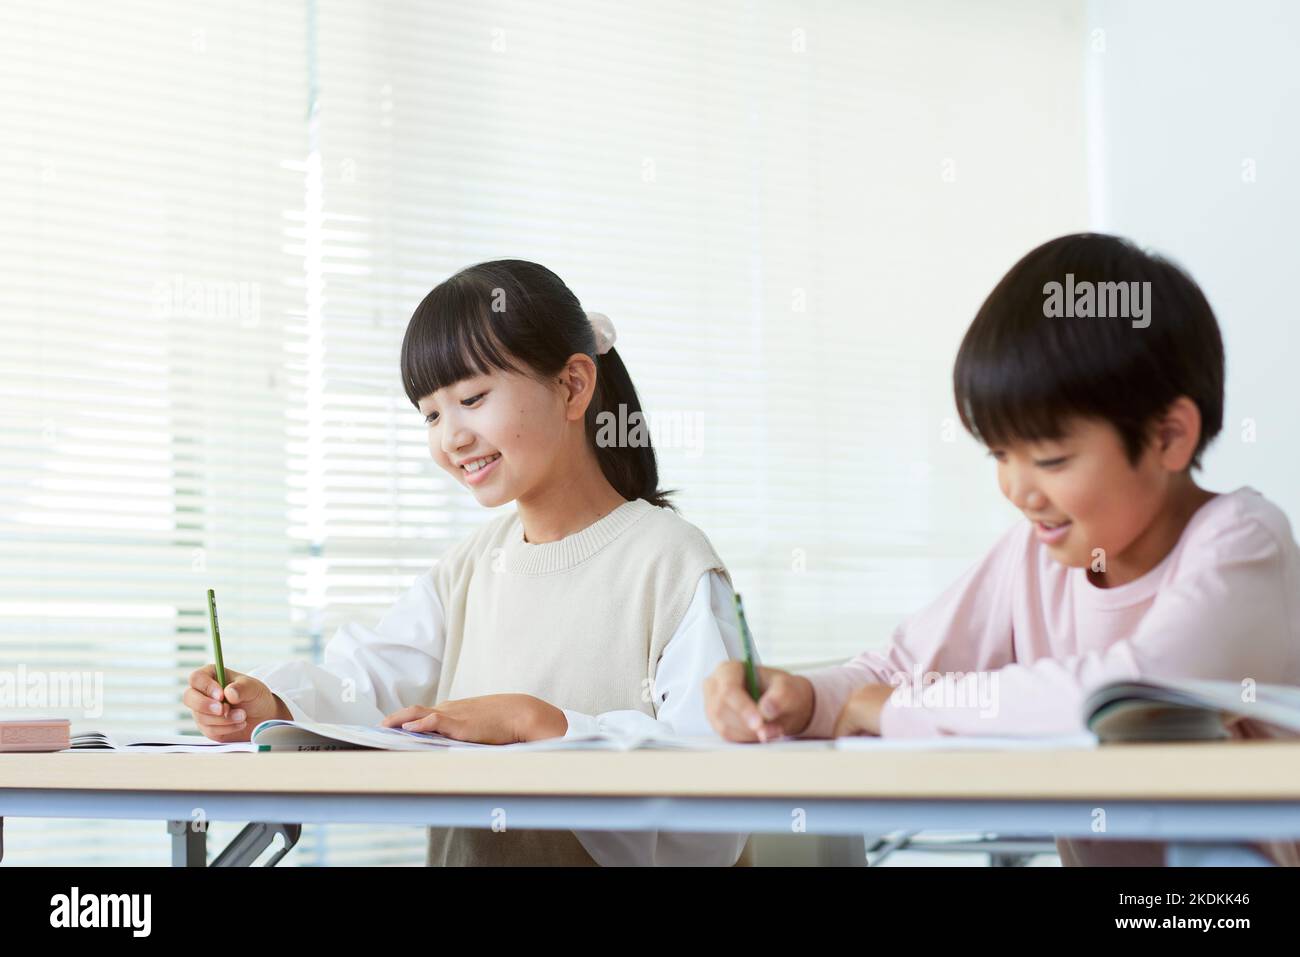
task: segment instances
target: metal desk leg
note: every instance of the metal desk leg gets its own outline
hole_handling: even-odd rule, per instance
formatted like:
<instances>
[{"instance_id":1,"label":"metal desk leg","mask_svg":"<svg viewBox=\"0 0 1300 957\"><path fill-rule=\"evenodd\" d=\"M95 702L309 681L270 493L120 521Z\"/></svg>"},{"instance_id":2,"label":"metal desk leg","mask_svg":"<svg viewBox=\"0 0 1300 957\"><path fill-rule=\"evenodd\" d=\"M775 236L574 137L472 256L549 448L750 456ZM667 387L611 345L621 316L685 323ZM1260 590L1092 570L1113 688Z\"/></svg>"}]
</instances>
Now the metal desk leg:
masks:
<instances>
[{"instance_id":1,"label":"metal desk leg","mask_svg":"<svg viewBox=\"0 0 1300 957\"><path fill-rule=\"evenodd\" d=\"M302 825L296 824L254 822L245 826L235 838L214 860L211 867L250 867L262 851L272 844L277 834L283 836L284 844L263 866L272 867L295 846L301 835Z\"/></svg>"},{"instance_id":2,"label":"metal desk leg","mask_svg":"<svg viewBox=\"0 0 1300 957\"><path fill-rule=\"evenodd\" d=\"M206 831L202 829L193 829L191 820L168 820L167 825L168 832L172 837L172 848L171 867L206 867Z\"/></svg>"},{"instance_id":3,"label":"metal desk leg","mask_svg":"<svg viewBox=\"0 0 1300 957\"><path fill-rule=\"evenodd\" d=\"M284 846L269 859L264 866L273 866L295 846L301 835L301 824L290 824L254 822L245 826L226 848L219 853L212 863L212 867L232 867L251 866L253 862L274 840L277 834L283 837ZM206 829L193 829L193 822L186 820L167 821L168 831L172 837L172 866L195 867L206 867Z\"/></svg>"}]
</instances>

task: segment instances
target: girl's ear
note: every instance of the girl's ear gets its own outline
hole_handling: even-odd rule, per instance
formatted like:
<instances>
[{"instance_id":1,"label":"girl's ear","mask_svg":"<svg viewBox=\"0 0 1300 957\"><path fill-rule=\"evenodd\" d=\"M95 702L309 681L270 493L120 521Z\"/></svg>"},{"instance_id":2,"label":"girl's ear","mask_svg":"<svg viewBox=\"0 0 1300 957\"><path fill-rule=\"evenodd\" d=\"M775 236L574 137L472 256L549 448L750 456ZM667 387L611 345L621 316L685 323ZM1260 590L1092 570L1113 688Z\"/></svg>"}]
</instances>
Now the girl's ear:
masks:
<instances>
[{"instance_id":1,"label":"girl's ear","mask_svg":"<svg viewBox=\"0 0 1300 957\"><path fill-rule=\"evenodd\" d=\"M566 417L569 421L580 421L584 419L587 410L594 397L597 381L597 369L592 359L584 353L577 353L570 356L560 375L561 385L564 390Z\"/></svg>"},{"instance_id":2,"label":"girl's ear","mask_svg":"<svg viewBox=\"0 0 1300 957\"><path fill-rule=\"evenodd\" d=\"M1182 472L1188 467L1195 453L1201 434L1201 417L1199 407L1188 396L1179 396L1163 413L1155 427L1155 450L1162 466L1171 472Z\"/></svg>"}]
</instances>

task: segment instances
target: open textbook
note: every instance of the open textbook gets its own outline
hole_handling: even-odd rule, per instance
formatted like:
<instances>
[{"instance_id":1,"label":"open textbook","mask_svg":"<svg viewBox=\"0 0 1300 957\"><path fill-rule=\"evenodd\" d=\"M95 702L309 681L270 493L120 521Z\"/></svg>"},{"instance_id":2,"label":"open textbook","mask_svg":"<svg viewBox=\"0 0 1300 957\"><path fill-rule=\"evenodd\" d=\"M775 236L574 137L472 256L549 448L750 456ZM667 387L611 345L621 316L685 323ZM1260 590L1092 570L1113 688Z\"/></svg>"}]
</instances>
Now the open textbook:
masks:
<instances>
[{"instance_id":1,"label":"open textbook","mask_svg":"<svg viewBox=\"0 0 1300 957\"><path fill-rule=\"evenodd\" d=\"M250 742L239 742L223 743L214 741L200 735L154 735L90 731L72 734L67 751L75 753L91 753L121 751L148 753L199 753L254 752L258 747Z\"/></svg>"},{"instance_id":2,"label":"open textbook","mask_svg":"<svg viewBox=\"0 0 1300 957\"><path fill-rule=\"evenodd\" d=\"M355 725L344 725L276 719L262 722L253 730L251 743L260 751L301 751L369 749L412 751L444 750L535 751L589 750L629 751L634 750L669 750L686 751L757 747L781 747L805 749L826 749L832 744L827 741L785 740L768 745L739 744L712 737L671 736L630 732L601 732L502 745L494 745L460 741L434 733L411 732L403 729Z\"/></svg>"},{"instance_id":3,"label":"open textbook","mask_svg":"<svg viewBox=\"0 0 1300 957\"><path fill-rule=\"evenodd\" d=\"M1230 737L1227 724L1236 718L1248 718L1300 737L1300 687L1281 685L1253 684L1248 687L1234 681L1179 680L1143 680L1113 682L1100 686L1088 695L1084 707L1084 718L1088 727L1103 742L1199 740L1224 739Z\"/></svg>"},{"instance_id":4,"label":"open textbook","mask_svg":"<svg viewBox=\"0 0 1300 957\"><path fill-rule=\"evenodd\" d=\"M1120 681L1100 685L1085 697L1081 718L1087 730L1072 734L989 737L944 735L924 738L881 738L869 736L836 739L837 750L1062 750L1095 747L1100 744L1148 741L1224 740L1231 737L1226 725L1236 718L1249 718L1300 737L1300 687L1260 684L1251 686L1249 695L1239 682L1173 679Z\"/></svg>"},{"instance_id":5,"label":"open textbook","mask_svg":"<svg viewBox=\"0 0 1300 957\"><path fill-rule=\"evenodd\" d=\"M728 748L828 749L832 742L821 740L783 740L765 745L733 743L713 737L670 736L627 732L604 732L501 745L460 741L434 733L413 732L398 728L275 719L258 723L247 742L219 743L197 735L145 735L120 733L86 732L72 735L70 752L199 753L359 750L421 751L464 750L478 751L651 750L701 751Z\"/></svg>"}]
</instances>

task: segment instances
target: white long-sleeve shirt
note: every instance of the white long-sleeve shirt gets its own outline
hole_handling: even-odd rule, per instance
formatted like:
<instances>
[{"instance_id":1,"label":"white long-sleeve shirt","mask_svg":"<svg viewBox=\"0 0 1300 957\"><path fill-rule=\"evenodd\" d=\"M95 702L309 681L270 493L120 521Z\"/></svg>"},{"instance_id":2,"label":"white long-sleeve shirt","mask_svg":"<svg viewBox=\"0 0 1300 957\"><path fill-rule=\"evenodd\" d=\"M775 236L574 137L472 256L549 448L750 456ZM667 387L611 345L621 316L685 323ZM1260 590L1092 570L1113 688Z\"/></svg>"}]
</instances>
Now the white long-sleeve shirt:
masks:
<instances>
[{"instance_id":1,"label":"white long-sleeve shirt","mask_svg":"<svg viewBox=\"0 0 1300 957\"><path fill-rule=\"evenodd\" d=\"M371 726L406 706L428 702L437 686L445 647L444 613L429 574L422 574L373 629L352 621L341 626L324 650L322 664L294 661L257 667L246 673L264 683L283 700L294 719ZM743 647L735 619L731 586L716 570L701 575L691 602L661 656L654 684L655 716L632 709L593 714L563 710L568 723L567 737L598 731L717 736L705 716L703 686L705 678L723 661L743 658ZM732 865L738 858L749 835L642 831L632 832L574 831L576 837L598 865Z\"/></svg>"}]
</instances>

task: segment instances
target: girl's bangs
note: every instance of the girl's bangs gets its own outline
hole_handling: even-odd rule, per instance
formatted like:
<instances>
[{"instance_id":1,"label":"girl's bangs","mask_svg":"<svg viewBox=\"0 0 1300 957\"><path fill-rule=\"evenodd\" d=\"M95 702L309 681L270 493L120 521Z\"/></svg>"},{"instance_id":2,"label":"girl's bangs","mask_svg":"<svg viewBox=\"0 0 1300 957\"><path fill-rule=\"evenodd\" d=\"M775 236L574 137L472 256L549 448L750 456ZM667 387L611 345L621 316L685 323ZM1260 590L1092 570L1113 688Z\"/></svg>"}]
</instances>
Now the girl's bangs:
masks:
<instances>
[{"instance_id":1,"label":"girl's bangs","mask_svg":"<svg viewBox=\"0 0 1300 957\"><path fill-rule=\"evenodd\" d=\"M480 298L476 290L460 288L449 282L436 287L417 307L403 343L401 361L404 388L412 404L417 406L420 399L441 389L477 375L485 375L494 370L519 371L493 327L489 296Z\"/></svg>"}]
</instances>

